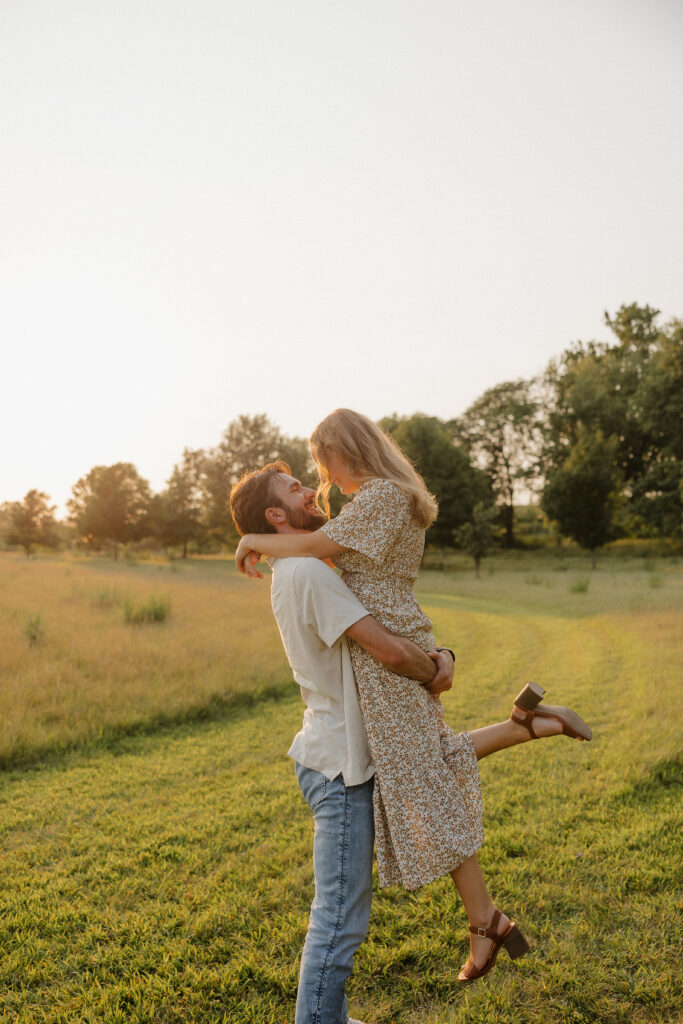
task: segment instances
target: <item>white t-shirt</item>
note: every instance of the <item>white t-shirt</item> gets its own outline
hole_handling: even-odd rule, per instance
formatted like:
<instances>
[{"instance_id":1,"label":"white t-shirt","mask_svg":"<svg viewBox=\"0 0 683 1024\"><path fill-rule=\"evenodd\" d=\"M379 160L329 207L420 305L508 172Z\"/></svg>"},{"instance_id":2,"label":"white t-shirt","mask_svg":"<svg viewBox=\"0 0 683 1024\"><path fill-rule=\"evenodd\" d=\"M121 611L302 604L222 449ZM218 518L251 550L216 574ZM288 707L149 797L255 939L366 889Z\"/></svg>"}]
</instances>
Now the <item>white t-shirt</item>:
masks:
<instances>
[{"instance_id":1,"label":"white t-shirt","mask_svg":"<svg viewBox=\"0 0 683 1024\"><path fill-rule=\"evenodd\" d=\"M288 755L304 766L320 772L331 780L341 773L347 786L362 784L375 774L359 706L345 631L368 613L335 572L318 558L294 558L268 559L272 569L271 602L286 653L306 706L301 729L294 739Z\"/></svg>"}]
</instances>

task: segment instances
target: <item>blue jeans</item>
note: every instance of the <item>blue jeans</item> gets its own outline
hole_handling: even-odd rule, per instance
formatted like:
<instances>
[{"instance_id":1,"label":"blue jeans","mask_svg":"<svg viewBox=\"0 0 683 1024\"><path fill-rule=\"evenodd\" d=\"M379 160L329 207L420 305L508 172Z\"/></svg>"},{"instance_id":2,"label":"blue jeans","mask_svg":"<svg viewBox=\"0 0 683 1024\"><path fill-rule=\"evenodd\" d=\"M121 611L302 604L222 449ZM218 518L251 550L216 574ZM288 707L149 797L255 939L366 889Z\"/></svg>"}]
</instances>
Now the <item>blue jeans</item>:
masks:
<instances>
[{"instance_id":1,"label":"blue jeans","mask_svg":"<svg viewBox=\"0 0 683 1024\"><path fill-rule=\"evenodd\" d=\"M345 1024L349 1018L344 984L351 973L354 953L367 935L371 898L374 828L372 799L373 779L361 785L346 787L341 774L331 782L322 774L297 763L296 768L300 788L313 813L315 822L314 845L315 892L301 961L295 1020L295 1024Z\"/></svg>"}]
</instances>

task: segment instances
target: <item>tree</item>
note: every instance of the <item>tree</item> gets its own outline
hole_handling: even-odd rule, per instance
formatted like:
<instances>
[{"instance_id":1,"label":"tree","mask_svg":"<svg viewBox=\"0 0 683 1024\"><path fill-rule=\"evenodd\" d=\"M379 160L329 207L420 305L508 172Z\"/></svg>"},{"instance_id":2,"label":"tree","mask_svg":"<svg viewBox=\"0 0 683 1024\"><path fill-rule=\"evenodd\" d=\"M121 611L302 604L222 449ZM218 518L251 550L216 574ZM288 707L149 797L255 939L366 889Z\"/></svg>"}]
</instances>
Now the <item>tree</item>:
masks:
<instances>
[{"instance_id":1,"label":"tree","mask_svg":"<svg viewBox=\"0 0 683 1024\"><path fill-rule=\"evenodd\" d=\"M661 536L680 536L683 531L683 321L673 320L658 334L657 345L648 363L648 371L637 384L636 400L641 411L643 429L649 440L650 454L641 476L632 483L630 503L638 531Z\"/></svg>"},{"instance_id":2,"label":"tree","mask_svg":"<svg viewBox=\"0 0 683 1024\"><path fill-rule=\"evenodd\" d=\"M628 532L640 535L680 537L683 530L683 461L665 460L653 464L633 485L625 520Z\"/></svg>"},{"instance_id":3,"label":"tree","mask_svg":"<svg viewBox=\"0 0 683 1024\"><path fill-rule=\"evenodd\" d=\"M28 558L35 546L57 547L58 541L54 516L55 507L49 505L49 496L33 488L25 496L21 503L12 503L9 508L11 525L8 537L10 543L22 545Z\"/></svg>"},{"instance_id":4,"label":"tree","mask_svg":"<svg viewBox=\"0 0 683 1024\"><path fill-rule=\"evenodd\" d=\"M202 515L202 492L205 458L204 451L198 450L194 451L186 448L183 452L182 464L175 466L167 484L167 489L155 498L152 506L155 531L163 543L169 545L182 545L182 558L187 558L188 543L192 540L198 540L203 532Z\"/></svg>"},{"instance_id":5,"label":"tree","mask_svg":"<svg viewBox=\"0 0 683 1024\"><path fill-rule=\"evenodd\" d=\"M315 466L310 454L308 441L304 438L283 436L280 438L278 458L287 463L290 467L292 475L308 486L317 486L317 474Z\"/></svg>"},{"instance_id":6,"label":"tree","mask_svg":"<svg viewBox=\"0 0 683 1024\"><path fill-rule=\"evenodd\" d=\"M232 486L246 471L258 468L273 460L282 460L291 465L293 474L306 482L311 478L310 460L306 442L298 438L288 438L263 414L252 416L242 415L228 425L218 446L207 454L204 461L203 499L205 524L211 536L224 542L234 542L238 539L229 509L229 497Z\"/></svg>"},{"instance_id":7,"label":"tree","mask_svg":"<svg viewBox=\"0 0 683 1024\"><path fill-rule=\"evenodd\" d=\"M492 498L489 483L484 473L472 466L466 451L453 443L445 424L437 418L419 414L408 417L388 417L378 422L382 429L387 430L421 474L429 491L434 493L439 503L439 516L427 533L427 542L439 545L453 545L453 530L469 520L478 501L491 505Z\"/></svg>"},{"instance_id":8,"label":"tree","mask_svg":"<svg viewBox=\"0 0 683 1024\"><path fill-rule=\"evenodd\" d=\"M12 523L11 514L13 503L8 502L0 503L0 544L5 544L8 542L9 534L12 528Z\"/></svg>"},{"instance_id":9,"label":"tree","mask_svg":"<svg viewBox=\"0 0 683 1024\"><path fill-rule=\"evenodd\" d=\"M471 521L458 528L455 532L456 543L474 558L476 578L480 577L480 562L492 549L495 545L500 533L499 528L495 525L499 515L499 511L496 507L486 506L480 502L474 507Z\"/></svg>"},{"instance_id":10,"label":"tree","mask_svg":"<svg viewBox=\"0 0 683 1024\"><path fill-rule=\"evenodd\" d=\"M550 519L557 522L561 534L571 538L591 553L592 567L595 568L595 551L612 537L614 525L614 514L617 507L621 480L614 463L618 442L617 437L606 438L599 429L594 434L582 427L563 465L552 472L547 479L541 502L543 509Z\"/></svg>"},{"instance_id":11,"label":"tree","mask_svg":"<svg viewBox=\"0 0 683 1024\"><path fill-rule=\"evenodd\" d=\"M543 459L546 475L562 466L581 431L597 432L617 440L613 463L623 482L624 508L622 518L630 533L652 535L680 531L681 516L680 481L683 470L683 325L679 319L658 327L658 310L632 303L621 307L613 317L605 312L605 322L616 337L615 345L594 342L574 345L548 367L545 380L553 396L548 406L546 441Z\"/></svg>"},{"instance_id":12,"label":"tree","mask_svg":"<svg viewBox=\"0 0 683 1024\"><path fill-rule=\"evenodd\" d=\"M556 448L560 448L560 463L562 459L562 448L574 442L581 427L593 430L600 429L605 436L615 436L619 442L615 458L627 483L643 473L651 448L648 432L644 429L642 405L637 396L642 383L647 376L650 360L656 350L659 334L655 321L659 311L648 306L642 307L632 304L621 306L613 318L604 313L605 322L616 335L618 343L612 347L604 343L578 343L565 352L552 366L557 401L550 417L550 442Z\"/></svg>"},{"instance_id":13,"label":"tree","mask_svg":"<svg viewBox=\"0 0 683 1024\"><path fill-rule=\"evenodd\" d=\"M75 484L68 505L71 519L81 536L92 546L98 547L107 542L113 543L114 559L118 559L118 545L143 538L149 530L149 513L151 501L151 494L148 482L139 475L137 469L131 463L118 463L111 466L97 466Z\"/></svg>"},{"instance_id":14,"label":"tree","mask_svg":"<svg viewBox=\"0 0 683 1024\"><path fill-rule=\"evenodd\" d=\"M531 383L522 379L502 383L488 390L468 408L462 416L451 424L454 435L464 443L477 464L488 474L494 493L501 504L502 518L505 527L506 545L511 548L514 544L514 505L516 489L520 482L528 483L538 475L538 462L542 437L540 428L538 403L532 395Z\"/></svg>"}]
</instances>

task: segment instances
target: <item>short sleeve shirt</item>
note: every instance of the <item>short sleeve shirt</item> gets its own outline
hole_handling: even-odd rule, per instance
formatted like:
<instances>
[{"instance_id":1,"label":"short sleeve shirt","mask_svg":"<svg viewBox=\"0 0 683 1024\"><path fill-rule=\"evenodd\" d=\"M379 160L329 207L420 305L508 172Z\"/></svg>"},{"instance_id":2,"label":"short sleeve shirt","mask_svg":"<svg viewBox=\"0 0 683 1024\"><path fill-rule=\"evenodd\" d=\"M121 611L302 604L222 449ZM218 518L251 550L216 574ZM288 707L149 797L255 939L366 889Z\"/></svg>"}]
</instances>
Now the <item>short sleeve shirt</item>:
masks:
<instances>
[{"instance_id":1,"label":"short sleeve shirt","mask_svg":"<svg viewBox=\"0 0 683 1024\"><path fill-rule=\"evenodd\" d=\"M302 726L287 754L303 765L320 772L331 780L341 773L347 786L362 784L375 773L359 706L345 631L369 613L332 569L317 558L272 558L271 602L286 653L306 706Z\"/></svg>"}]
</instances>

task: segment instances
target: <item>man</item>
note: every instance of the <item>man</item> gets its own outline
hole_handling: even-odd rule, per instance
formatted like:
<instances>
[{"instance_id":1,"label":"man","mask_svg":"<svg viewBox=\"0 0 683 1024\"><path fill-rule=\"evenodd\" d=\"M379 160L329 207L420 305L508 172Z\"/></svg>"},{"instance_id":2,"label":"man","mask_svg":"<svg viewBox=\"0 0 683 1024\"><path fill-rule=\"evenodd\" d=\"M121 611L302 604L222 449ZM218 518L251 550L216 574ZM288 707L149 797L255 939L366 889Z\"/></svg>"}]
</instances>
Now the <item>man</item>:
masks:
<instances>
[{"instance_id":1,"label":"man","mask_svg":"<svg viewBox=\"0 0 683 1024\"><path fill-rule=\"evenodd\" d=\"M366 936L370 910L374 834L372 800L374 771L358 702L346 637L351 637L393 672L420 681L437 694L452 687L453 653L443 649L429 655L407 639L390 634L366 610L330 566L315 558L270 559L272 572L271 601L286 653L306 706L302 726L287 754L295 760L299 785L315 819L314 854L315 893L300 968L295 1024L363 1024L348 1017L345 989L355 952ZM231 511L239 534L311 532L326 522L315 502L315 491L300 484L285 463L275 462L244 476L231 491Z\"/></svg>"}]
</instances>

